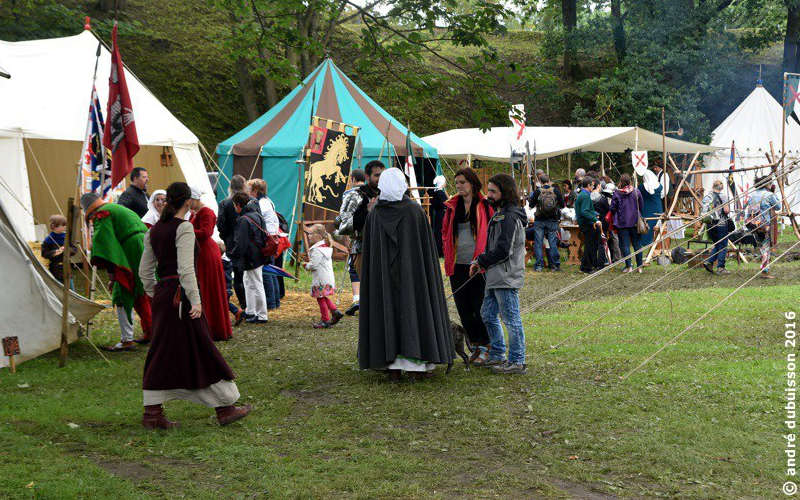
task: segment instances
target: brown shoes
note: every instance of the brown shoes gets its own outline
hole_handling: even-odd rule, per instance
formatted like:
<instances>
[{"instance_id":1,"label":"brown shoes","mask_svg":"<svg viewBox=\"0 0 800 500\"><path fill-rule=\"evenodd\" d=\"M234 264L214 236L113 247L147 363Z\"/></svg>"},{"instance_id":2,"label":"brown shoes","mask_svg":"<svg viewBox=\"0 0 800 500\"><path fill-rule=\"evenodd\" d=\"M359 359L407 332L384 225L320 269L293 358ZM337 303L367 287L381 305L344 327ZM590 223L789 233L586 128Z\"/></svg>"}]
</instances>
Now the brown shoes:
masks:
<instances>
[{"instance_id":1,"label":"brown shoes","mask_svg":"<svg viewBox=\"0 0 800 500\"><path fill-rule=\"evenodd\" d=\"M252 408L251 405L237 406L230 405L230 406L219 407L215 408L218 421L221 426L227 425L243 418L249 414Z\"/></svg>"},{"instance_id":2,"label":"brown shoes","mask_svg":"<svg viewBox=\"0 0 800 500\"><path fill-rule=\"evenodd\" d=\"M163 411L163 406L159 404L160 405L150 405L144 407L144 414L142 420L142 425L148 429L163 429L168 430L176 427L179 425L177 422L169 421L166 417Z\"/></svg>"}]
</instances>

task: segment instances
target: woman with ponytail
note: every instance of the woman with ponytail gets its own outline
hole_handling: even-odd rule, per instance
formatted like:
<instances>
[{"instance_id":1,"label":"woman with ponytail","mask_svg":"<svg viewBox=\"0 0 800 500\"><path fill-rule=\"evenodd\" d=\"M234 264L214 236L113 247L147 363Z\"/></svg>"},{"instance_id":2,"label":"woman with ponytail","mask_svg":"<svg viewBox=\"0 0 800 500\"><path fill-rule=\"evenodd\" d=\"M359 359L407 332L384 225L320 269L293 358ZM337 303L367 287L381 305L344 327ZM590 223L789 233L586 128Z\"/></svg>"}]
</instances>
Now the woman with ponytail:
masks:
<instances>
[{"instance_id":1,"label":"woman with ponytail","mask_svg":"<svg viewBox=\"0 0 800 500\"><path fill-rule=\"evenodd\" d=\"M167 429L175 427L178 423L167 420L163 411L163 402L175 399L184 399L215 408L219 424L225 425L240 419L250 412L250 406L237 407L232 405L239 399L239 390L233 381L234 374L215 346L211 337L208 322L203 314L195 269L195 233L192 224L184 219L191 205L191 191L187 183L177 182L167 187L166 204L159 220L144 237L144 252L138 269L146 294L152 298L153 326L153 338L145 363L143 379L144 427Z\"/></svg>"}]
</instances>

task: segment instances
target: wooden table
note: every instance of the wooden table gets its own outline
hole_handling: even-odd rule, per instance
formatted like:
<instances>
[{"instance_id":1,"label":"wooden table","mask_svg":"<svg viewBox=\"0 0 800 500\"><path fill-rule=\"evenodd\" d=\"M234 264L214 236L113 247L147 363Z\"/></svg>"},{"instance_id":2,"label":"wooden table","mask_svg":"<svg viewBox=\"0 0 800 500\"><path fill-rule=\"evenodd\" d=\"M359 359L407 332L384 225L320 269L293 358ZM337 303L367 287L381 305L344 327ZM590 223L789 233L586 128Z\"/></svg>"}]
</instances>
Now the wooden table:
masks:
<instances>
[{"instance_id":1,"label":"wooden table","mask_svg":"<svg viewBox=\"0 0 800 500\"><path fill-rule=\"evenodd\" d=\"M568 255L567 264L576 265L580 265L581 261L584 237L578 225L570 222L560 222L560 228L569 231L570 235L568 251Z\"/></svg>"}]
</instances>

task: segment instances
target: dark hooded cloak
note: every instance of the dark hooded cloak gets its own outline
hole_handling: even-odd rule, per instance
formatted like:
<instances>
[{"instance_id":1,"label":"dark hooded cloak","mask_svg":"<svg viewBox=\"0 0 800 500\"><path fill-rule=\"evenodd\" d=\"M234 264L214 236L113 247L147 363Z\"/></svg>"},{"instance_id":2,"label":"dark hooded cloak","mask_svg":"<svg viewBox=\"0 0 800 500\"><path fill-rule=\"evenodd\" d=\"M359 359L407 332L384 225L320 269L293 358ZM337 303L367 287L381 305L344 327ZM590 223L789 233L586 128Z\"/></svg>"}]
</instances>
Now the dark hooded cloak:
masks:
<instances>
[{"instance_id":1,"label":"dark hooded cloak","mask_svg":"<svg viewBox=\"0 0 800 500\"><path fill-rule=\"evenodd\" d=\"M385 369L398 355L438 364L449 364L455 356L439 261L431 227L425 214L419 205L406 196L400 202L379 201L367 217L363 235L363 243L358 356L361 369Z\"/></svg>"}]
</instances>

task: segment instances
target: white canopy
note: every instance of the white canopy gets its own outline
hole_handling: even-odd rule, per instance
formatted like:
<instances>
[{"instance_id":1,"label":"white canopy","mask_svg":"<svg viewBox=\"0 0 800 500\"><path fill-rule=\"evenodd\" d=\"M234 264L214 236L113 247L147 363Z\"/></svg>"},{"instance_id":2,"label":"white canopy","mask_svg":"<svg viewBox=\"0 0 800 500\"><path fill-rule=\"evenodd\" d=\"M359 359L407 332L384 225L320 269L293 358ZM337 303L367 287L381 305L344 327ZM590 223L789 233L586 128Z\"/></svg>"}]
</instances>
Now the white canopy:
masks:
<instances>
[{"instance_id":1,"label":"white canopy","mask_svg":"<svg viewBox=\"0 0 800 500\"><path fill-rule=\"evenodd\" d=\"M528 141L531 154L535 150L537 159L549 158L571 152L587 151L600 152L623 152L630 149L662 151L662 136L638 127L526 127L522 142ZM511 153L512 135L516 131L510 127L494 127L484 132L479 129L455 129L422 138L437 149L440 157L458 160L469 158L493 161L508 162ZM666 141L667 151L673 153L691 153L716 151L716 147L679 140L667 137Z\"/></svg>"},{"instance_id":2,"label":"white canopy","mask_svg":"<svg viewBox=\"0 0 800 500\"><path fill-rule=\"evenodd\" d=\"M67 196L75 191L77 164L86 131L92 81L99 41L91 32L85 31L77 36L20 42L0 42L0 61L10 75L10 79L0 78L0 197L23 237L29 241L34 239L33 222L47 221L47 215L65 204ZM132 102L139 141L142 148L134 160L134 165L148 168L152 186L165 188L167 182L183 180L206 191L203 202L216 211L216 203L198 146L198 138L184 125L126 68L127 81ZM101 46L96 85L101 104L106 107L110 66L110 52ZM171 148L179 166L179 172L159 165L162 147ZM35 198L48 196L55 199L48 205ZM42 186L40 177L46 177L50 187Z\"/></svg>"},{"instance_id":3,"label":"white canopy","mask_svg":"<svg viewBox=\"0 0 800 500\"><path fill-rule=\"evenodd\" d=\"M712 132L712 145L722 148L714 153L704 156L704 168L710 170L729 169L731 144L735 140L735 168L754 167L768 163L766 155L770 150L770 141L777 156L781 155L781 138L782 132L781 119L783 113L781 104L762 86L758 85L732 113ZM800 158L800 126L791 117L786 123L786 162ZM788 175L787 198L794 212L800 212L800 171L794 171ZM740 195L753 184L756 173L761 175L769 173L769 169L736 173L734 180ZM702 178L704 190L709 193L714 181L718 179L727 180L727 174L703 174Z\"/></svg>"}]
</instances>

